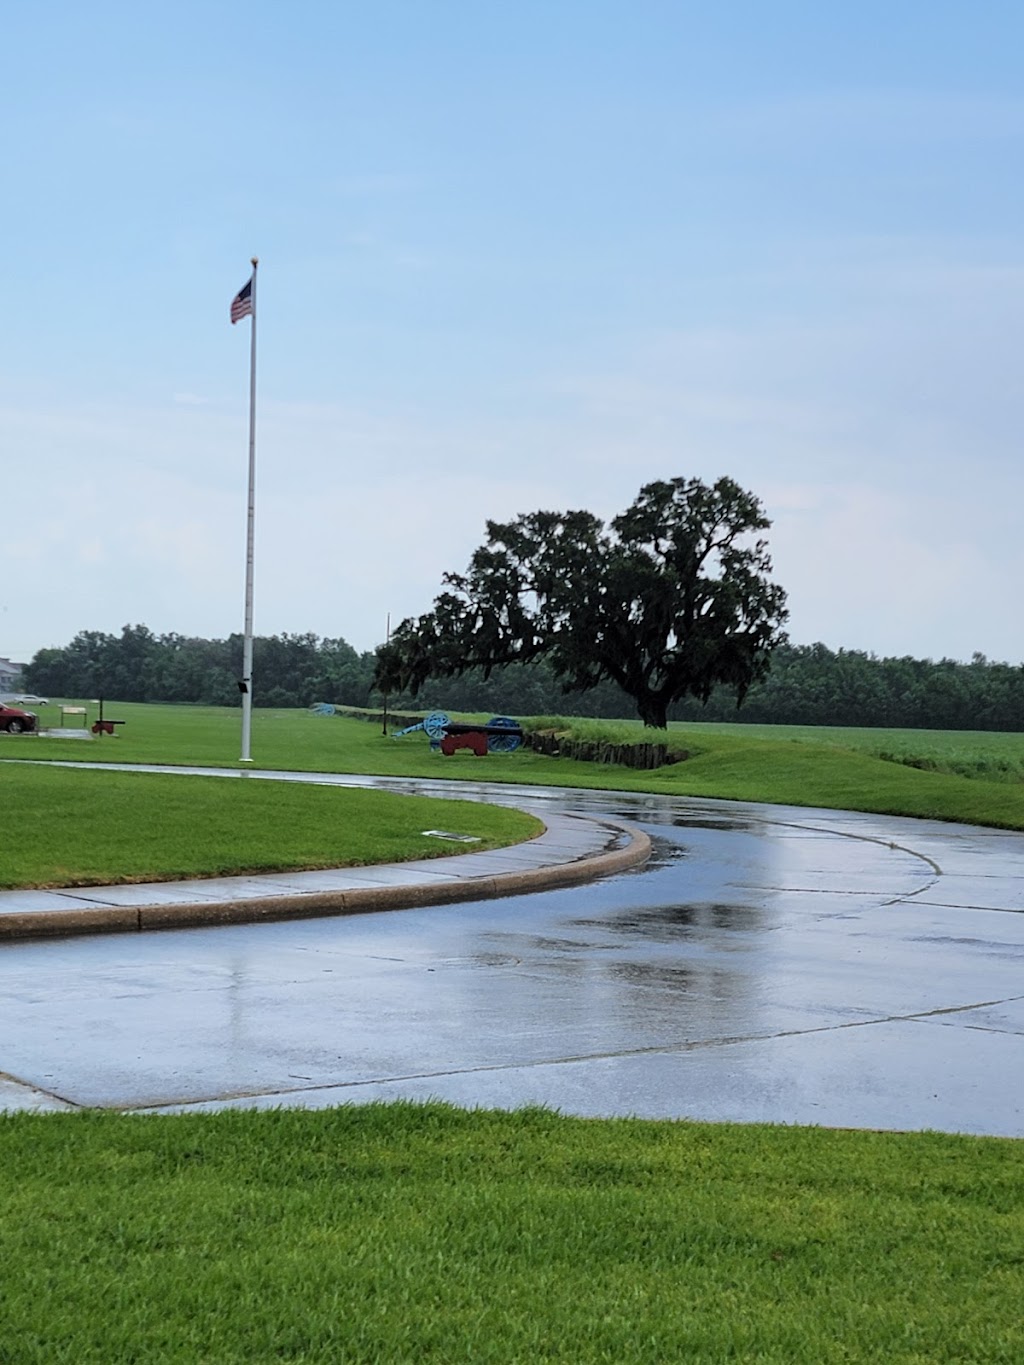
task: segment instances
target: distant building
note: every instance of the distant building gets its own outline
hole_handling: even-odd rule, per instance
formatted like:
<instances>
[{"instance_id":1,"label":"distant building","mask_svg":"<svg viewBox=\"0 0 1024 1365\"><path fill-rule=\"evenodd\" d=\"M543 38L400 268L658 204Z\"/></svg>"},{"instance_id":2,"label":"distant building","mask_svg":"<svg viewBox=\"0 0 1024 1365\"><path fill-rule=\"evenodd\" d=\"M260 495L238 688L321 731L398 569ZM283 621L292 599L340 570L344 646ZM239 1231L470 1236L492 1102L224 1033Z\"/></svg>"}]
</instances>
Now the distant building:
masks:
<instances>
[{"instance_id":1,"label":"distant building","mask_svg":"<svg viewBox=\"0 0 1024 1365\"><path fill-rule=\"evenodd\" d=\"M24 667L22 663L13 662L5 658L0 658L0 693L16 691L21 687Z\"/></svg>"}]
</instances>

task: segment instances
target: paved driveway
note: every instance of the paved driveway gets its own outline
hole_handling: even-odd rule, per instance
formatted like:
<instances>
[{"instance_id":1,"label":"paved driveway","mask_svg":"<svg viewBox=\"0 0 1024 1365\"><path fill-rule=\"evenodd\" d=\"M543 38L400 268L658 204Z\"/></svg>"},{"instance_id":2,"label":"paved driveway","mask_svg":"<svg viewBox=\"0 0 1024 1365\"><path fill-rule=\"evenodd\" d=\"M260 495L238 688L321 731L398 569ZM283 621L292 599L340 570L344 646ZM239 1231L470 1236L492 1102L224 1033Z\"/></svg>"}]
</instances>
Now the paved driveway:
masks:
<instances>
[{"instance_id":1,"label":"paved driveway","mask_svg":"<svg viewBox=\"0 0 1024 1365\"><path fill-rule=\"evenodd\" d=\"M522 897L345 918L4 944L0 949L0 1102L13 1107L109 1106L127 1109L336 1103L406 1096L504 1108L538 1102L583 1115L625 1114L1024 1135L1024 835L839 812L639 796L480 786L477 793L539 810L590 811L633 821L653 836L656 852L648 867L587 885ZM440 784L381 782L391 787L459 795Z\"/></svg>"}]
</instances>

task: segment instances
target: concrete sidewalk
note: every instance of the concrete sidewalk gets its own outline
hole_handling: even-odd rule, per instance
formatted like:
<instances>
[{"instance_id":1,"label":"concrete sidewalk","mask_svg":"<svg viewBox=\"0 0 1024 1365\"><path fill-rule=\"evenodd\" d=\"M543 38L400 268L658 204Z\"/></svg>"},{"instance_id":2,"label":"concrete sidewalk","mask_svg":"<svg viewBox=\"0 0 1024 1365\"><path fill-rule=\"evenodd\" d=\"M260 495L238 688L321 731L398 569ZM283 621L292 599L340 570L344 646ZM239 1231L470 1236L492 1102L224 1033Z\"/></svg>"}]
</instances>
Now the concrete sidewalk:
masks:
<instances>
[{"instance_id":1,"label":"concrete sidewalk","mask_svg":"<svg viewBox=\"0 0 1024 1365\"><path fill-rule=\"evenodd\" d=\"M92 933L124 932L337 915L425 906L513 895L577 883L612 874L645 862L650 852L650 839L641 831L617 821L544 811L545 832L529 842L503 849L392 864L324 870L99 887L0 892L0 940Z\"/></svg>"}]
</instances>

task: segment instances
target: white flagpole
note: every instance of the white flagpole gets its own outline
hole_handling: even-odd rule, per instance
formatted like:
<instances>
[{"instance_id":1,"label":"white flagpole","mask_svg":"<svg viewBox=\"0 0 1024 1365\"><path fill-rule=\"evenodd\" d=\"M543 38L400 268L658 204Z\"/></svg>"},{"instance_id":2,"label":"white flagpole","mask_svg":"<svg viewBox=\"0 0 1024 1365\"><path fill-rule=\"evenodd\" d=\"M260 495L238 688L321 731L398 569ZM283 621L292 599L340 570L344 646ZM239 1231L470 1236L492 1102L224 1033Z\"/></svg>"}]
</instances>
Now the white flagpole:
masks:
<instances>
[{"instance_id":1,"label":"white flagpole","mask_svg":"<svg viewBox=\"0 0 1024 1365\"><path fill-rule=\"evenodd\" d=\"M251 719L252 697L254 533L255 501L255 407L256 385L256 284L258 257L250 259L252 265L251 290L251 338L247 518L243 666L241 762L251 763Z\"/></svg>"}]
</instances>

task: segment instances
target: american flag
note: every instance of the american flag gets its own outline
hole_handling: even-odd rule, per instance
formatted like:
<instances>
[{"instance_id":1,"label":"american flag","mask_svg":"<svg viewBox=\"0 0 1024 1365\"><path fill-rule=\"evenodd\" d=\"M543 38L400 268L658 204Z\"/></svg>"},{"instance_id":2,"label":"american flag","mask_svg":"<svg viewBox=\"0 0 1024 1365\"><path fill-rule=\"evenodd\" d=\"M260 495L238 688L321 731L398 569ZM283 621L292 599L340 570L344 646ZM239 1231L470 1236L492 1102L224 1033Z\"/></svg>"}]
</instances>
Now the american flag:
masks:
<instances>
[{"instance_id":1,"label":"american flag","mask_svg":"<svg viewBox=\"0 0 1024 1365\"><path fill-rule=\"evenodd\" d=\"M244 317L253 314L252 295L252 277L237 294L232 301L230 312L231 323L235 324Z\"/></svg>"}]
</instances>

